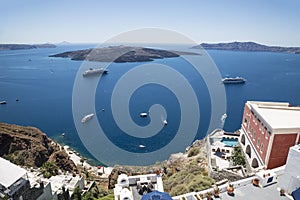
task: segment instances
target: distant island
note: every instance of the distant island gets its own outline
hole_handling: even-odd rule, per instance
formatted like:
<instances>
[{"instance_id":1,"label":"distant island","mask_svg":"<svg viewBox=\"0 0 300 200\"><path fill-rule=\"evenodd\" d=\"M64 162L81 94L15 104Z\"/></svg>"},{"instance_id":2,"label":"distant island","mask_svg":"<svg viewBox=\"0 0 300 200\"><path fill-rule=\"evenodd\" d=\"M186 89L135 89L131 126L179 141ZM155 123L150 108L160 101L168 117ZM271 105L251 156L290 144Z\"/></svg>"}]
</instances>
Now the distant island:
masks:
<instances>
[{"instance_id":1,"label":"distant island","mask_svg":"<svg viewBox=\"0 0 300 200\"><path fill-rule=\"evenodd\" d=\"M69 45L73 44L67 41L63 41L59 43L57 43L58 46Z\"/></svg>"},{"instance_id":2,"label":"distant island","mask_svg":"<svg viewBox=\"0 0 300 200\"><path fill-rule=\"evenodd\" d=\"M178 57L181 55L200 55L195 53L190 52L172 51L157 49L138 47L125 46L121 45L122 46L112 46L101 48L95 48L83 50L71 51L57 54L53 55L50 55L50 57L56 57L71 58L71 60L85 60L89 61L108 62L114 62L118 63L129 62L143 62L152 61L155 59Z\"/></svg>"},{"instance_id":3,"label":"distant island","mask_svg":"<svg viewBox=\"0 0 300 200\"><path fill-rule=\"evenodd\" d=\"M28 49L45 48L55 48L56 46L56 45L48 43L44 43L46 44L32 44L34 45L30 44L0 44L0 51L3 50L21 50Z\"/></svg>"},{"instance_id":4,"label":"distant island","mask_svg":"<svg viewBox=\"0 0 300 200\"><path fill-rule=\"evenodd\" d=\"M207 50L222 50L241 51L262 52L274 52L291 53L300 54L300 47L288 47L272 46L268 46L260 44L253 42L233 42L229 43L215 43L217 44L202 43L202 44L192 47L197 49L202 48L203 48Z\"/></svg>"}]
</instances>

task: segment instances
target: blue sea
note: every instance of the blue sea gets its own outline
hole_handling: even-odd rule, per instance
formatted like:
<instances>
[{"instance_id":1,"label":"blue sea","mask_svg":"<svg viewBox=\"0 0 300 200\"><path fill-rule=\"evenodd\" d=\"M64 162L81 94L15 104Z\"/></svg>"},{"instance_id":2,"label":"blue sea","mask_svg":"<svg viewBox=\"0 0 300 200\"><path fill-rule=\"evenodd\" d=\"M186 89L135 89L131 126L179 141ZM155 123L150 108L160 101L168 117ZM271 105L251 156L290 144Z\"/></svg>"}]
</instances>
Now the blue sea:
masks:
<instances>
[{"instance_id":1,"label":"blue sea","mask_svg":"<svg viewBox=\"0 0 300 200\"><path fill-rule=\"evenodd\" d=\"M7 105L0 105L0 121L20 125L37 127L57 142L70 146L95 163L99 163L86 149L79 138L73 118L72 105L73 86L82 61L73 61L67 58L58 58L48 57L50 55L67 51L90 48L96 46L92 44L80 44L75 45L60 46L56 48L6 51L0 51L0 101L7 100ZM246 84L237 84L225 85L226 99L226 117L223 129L232 132L239 129L242 118L244 103L249 100L266 101L284 101L294 105L300 105L300 55L281 53L253 52L242 52L210 50L206 51L215 63L222 77L232 77L241 76L247 79ZM95 105L96 115L103 130L108 133L107 137L117 146L129 152L147 153L166 145L174 137L173 133L178 129L180 120L181 110L173 108L181 107L175 96L168 88L155 84L147 84L137 89L129 103L129 109L132 121L140 126L145 126L151 122L149 117L144 119L139 116L140 111L147 111L154 103L163 105L168 115L168 125L163 128L162 133L151 139L167 142L154 143L143 139L147 151L136 147L142 142L134 137L124 136L115 122L110 110L110 100L113 88L122 75L138 65L148 63L115 63L109 66L109 73L102 78L95 95ZM193 70L188 69L186 62L179 57L178 58L156 59L153 63L170 65L179 72L185 76L192 86L193 90L202 92L196 93L199 103L201 118L195 139L202 139L208 132L211 112L210 107L209 92L205 83L201 77L197 76ZM101 66L103 63L90 62L90 66ZM216 128L223 126L221 118L219 124L215 124ZM141 160L140 164L150 164ZM61 133L65 133L64 138Z\"/></svg>"}]
</instances>

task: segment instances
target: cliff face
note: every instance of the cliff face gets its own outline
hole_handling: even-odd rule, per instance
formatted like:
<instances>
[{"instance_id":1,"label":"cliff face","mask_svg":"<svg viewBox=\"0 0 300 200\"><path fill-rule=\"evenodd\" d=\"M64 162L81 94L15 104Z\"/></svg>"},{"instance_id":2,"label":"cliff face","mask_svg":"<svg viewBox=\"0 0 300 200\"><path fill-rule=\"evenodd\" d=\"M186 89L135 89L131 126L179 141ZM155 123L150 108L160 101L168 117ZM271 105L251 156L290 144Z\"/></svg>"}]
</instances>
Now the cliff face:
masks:
<instances>
[{"instance_id":1,"label":"cliff face","mask_svg":"<svg viewBox=\"0 0 300 200\"><path fill-rule=\"evenodd\" d=\"M4 123L0 123L0 156L5 158L18 165L27 166L32 166L39 167L45 162L49 160L54 162L63 170L72 171L76 169L75 164L71 161L66 153L60 150L60 146L54 142L38 129L33 127L26 127Z\"/></svg>"},{"instance_id":2,"label":"cliff face","mask_svg":"<svg viewBox=\"0 0 300 200\"><path fill-rule=\"evenodd\" d=\"M288 53L292 53L299 54L300 52L300 47L288 47L272 46L268 46L252 42L233 42L229 43L219 43L213 44L203 43L200 45L193 47L194 48L203 48L209 50L222 50L241 51L262 52L275 52Z\"/></svg>"}]
</instances>

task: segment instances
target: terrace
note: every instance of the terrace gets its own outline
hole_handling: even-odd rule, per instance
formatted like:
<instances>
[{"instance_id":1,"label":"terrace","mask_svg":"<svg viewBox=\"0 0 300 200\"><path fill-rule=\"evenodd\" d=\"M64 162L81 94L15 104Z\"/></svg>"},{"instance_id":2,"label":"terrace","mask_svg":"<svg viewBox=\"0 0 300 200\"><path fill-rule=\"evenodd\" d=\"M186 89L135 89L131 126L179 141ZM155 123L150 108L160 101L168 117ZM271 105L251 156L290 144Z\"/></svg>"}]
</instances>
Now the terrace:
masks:
<instances>
[{"instance_id":1,"label":"terrace","mask_svg":"<svg viewBox=\"0 0 300 200\"><path fill-rule=\"evenodd\" d=\"M228 190L229 182L222 185L217 186L218 190L218 193L214 192L216 187L201 191L197 192L193 192L174 197L173 196L173 200L193 200L210 199L206 196L210 196L216 200L220 199L225 200L242 200L265 199L280 200L289 199L293 199L288 194L281 195L278 183L277 178L273 180L270 184L263 186L262 185L256 186L253 185L253 180L255 177L248 178L237 181L230 183L234 189L233 193L228 194ZM284 168L278 168L270 173L275 174L280 178L282 175ZM217 198L213 195L216 194Z\"/></svg>"},{"instance_id":2,"label":"terrace","mask_svg":"<svg viewBox=\"0 0 300 200\"><path fill-rule=\"evenodd\" d=\"M209 137L209 144L208 144L210 151L211 169L224 169L232 167L232 165L229 159L232 156L233 148L234 147L238 145L238 139L239 135L230 133L227 133L222 130L216 130L210 134Z\"/></svg>"}]
</instances>

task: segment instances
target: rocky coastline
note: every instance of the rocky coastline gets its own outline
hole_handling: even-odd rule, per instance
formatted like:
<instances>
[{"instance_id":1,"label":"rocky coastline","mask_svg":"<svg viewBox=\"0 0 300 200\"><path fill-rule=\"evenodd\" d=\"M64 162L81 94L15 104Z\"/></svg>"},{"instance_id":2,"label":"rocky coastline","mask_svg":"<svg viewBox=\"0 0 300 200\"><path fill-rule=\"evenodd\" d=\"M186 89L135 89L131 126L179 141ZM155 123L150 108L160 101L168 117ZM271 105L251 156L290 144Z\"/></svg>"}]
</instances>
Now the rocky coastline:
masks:
<instances>
[{"instance_id":1,"label":"rocky coastline","mask_svg":"<svg viewBox=\"0 0 300 200\"><path fill-rule=\"evenodd\" d=\"M71 161L68 155L60 145L49 138L40 130L34 127L27 127L11 124L4 123L0 123L0 156L18 165L26 167L41 167L45 162L50 161L55 163L62 171L76 172L76 167L72 160Z\"/></svg>"}]
</instances>

